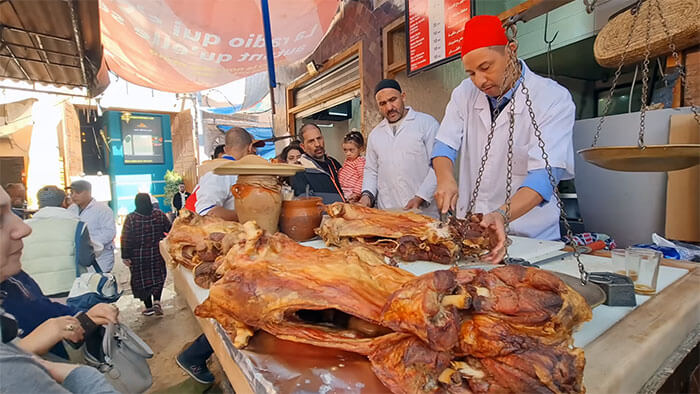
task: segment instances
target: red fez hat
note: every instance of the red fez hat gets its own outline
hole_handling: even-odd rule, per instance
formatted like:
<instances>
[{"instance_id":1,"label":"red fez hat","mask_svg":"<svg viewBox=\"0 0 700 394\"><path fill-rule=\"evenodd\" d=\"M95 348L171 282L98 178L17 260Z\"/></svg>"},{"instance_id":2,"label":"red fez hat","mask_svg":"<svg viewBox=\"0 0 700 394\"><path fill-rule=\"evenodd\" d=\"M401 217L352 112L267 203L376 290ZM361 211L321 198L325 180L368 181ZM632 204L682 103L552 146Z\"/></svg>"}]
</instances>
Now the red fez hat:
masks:
<instances>
[{"instance_id":1,"label":"red fez hat","mask_svg":"<svg viewBox=\"0 0 700 394\"><path fill-rule=\"evenodd\" d=\"M508 45L508 38L500 20L497 16L489 15L480 15L474 17L467 21L464 27L461 45L461 57L473 50L485 47Z\"/></svg>"}]
</instances>

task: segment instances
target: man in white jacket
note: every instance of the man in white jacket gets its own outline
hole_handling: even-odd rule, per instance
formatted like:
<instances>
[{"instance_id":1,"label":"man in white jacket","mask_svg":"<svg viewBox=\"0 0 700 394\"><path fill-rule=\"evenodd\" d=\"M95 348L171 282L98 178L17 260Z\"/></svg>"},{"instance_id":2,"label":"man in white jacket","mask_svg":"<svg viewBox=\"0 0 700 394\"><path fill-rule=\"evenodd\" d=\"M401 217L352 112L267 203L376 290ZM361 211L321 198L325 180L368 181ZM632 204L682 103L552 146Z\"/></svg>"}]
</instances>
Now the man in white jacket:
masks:
<instances>
[{"instance_id":1,"label":"man in white jacket","mask_svg":"<svg viewBox=\"0 0 700 394\"><path fill-rule=\"evenodd\" d=\"M48 296L55 296L69 291L76 277L76 267L87 267L95 264L95 257L88 230L84 224L80 222L78 216L61 207L65 197L65 192L55 186L44 186L36 193L40 209L26 222L32 229L32 233L24 239L25 248L22 257L22 264L23 270L35 279L44 294Z\"/></svg>"},{"instance_id":2,"label":"man in white jacket","mask_svg":"<svg viewBox=\"0 0 700 394\"><path fill-rule=\"evenodd\" d=\"M103 250L97 257L97 262L102 272L111 272L114 265L114 239L116 235L116 225L113 212L106 204L97 201L92 197L91 190L91 184L87 181L83 180L79 180L72 183L70 187L71 191L71 198L73 203L67 210L79 217L81 221L85 222L89 231L92 241L102 246Z\"/></svg>"},{"instance_id":3,"label":"man in white jacket","mask_svg":"<svg viewBox=\"0 0 700 394\"><path fill-rule=\"evenodd\" d=\"M371 132L368 139L363 184L363 192L359 203L366 206L375 206L380 209L421 209L424 214L436 217L438 212L433 201L433 195L436 185L435 173L430 165L431 154L439 124L432 116L416 111L412 108L405 106L405 95L398 82L392 79L386 79L379 82L375 89L375 97L380 111L385 117Z\"/></svg>"},{"instance_id":4,"label":"man in white jacket","mask_svg":"<svg viewBox=\"0 0 700 394\"><path fill-rule=\"evenodd\" d=\"M510 207L510 232L516 235L540 239L560 239L559 211L538 139L531 118L530 108L536 119L555 183L574 177L574 165L572 135L575 118L575 106L569 92L554 81L537 75L526 67L526 63L513 59L516 66L509 71L508 65L517 48L508 38L499 18L491 15L480 15L469 20L465 25L462 42L462 62L469 77L454 89L436 138L432 162L437 176L436 201L441 211L456 210L457 216L462 217L467 213L492 124L494 132L478 195L474 204L474 212L485 213L481 226L493 228L498 233L499 243L485 259L495 262L502 260L505 251L506 189L509 124L513 123L512 146L512 191ZM453 170L458 152L460 153L459 183L455 180ZM513 119L509 113L513 104ZM522 91L526 87L529 97Z\"/></svg>"}]
</instances>

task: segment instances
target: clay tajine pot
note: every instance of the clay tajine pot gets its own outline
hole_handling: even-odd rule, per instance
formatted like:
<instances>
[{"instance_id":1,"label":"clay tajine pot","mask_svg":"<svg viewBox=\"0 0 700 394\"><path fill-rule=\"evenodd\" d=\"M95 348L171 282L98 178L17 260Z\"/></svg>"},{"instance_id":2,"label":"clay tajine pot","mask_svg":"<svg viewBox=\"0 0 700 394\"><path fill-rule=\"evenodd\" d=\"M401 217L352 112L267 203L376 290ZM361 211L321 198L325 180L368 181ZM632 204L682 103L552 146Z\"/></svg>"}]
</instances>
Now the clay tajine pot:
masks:
<instances>
[{"instance_id":1,"label":"clay tajine pot","mask_svg":"<svg viewBox=\"0 0 700 394\"><path fill-rule=\"evenodd\" d=\"M282 202L282 210L280 218L280 230L291 238L299 242L310 240L316 235L314 231L321 224L321 217L322 199L319 197L307 197L295 200L285 201Z\"/></svg>"},{"instance_id":2,"label":"clay tajine pot","mask_svg":"<svg viewBox=\"0 0 700 394\"><path fill-rule=\"evenodd\" d=\"M231 191L235 199L235 208L240 222L254 221L263 229L271 233L277 232L282 202L281 193L281 187L276 176L239 175L236 185L231 186Z\"/></svg>"}]
</instances>

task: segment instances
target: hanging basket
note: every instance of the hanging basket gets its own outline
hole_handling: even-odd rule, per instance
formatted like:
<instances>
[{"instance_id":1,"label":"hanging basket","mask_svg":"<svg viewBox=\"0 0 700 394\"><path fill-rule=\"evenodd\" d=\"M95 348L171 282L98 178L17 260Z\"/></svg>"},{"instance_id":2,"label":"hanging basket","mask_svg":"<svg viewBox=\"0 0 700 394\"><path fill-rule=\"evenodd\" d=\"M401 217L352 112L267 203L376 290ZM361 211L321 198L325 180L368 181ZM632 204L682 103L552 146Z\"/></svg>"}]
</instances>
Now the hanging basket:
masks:
<instances>
[{"instance_id":1,"label":"hanging basket","mask_svg":"<svg viewBox=\"0 0 700 394\"><path fill-rule=\"evenodd\" d=\"M700 0L660 0L660 7L673 41L678 51L698 44L698 37L700 37ZM654 4L656 0L646 0L641 5L628 50L624 60L625 65L637 63L644 59L647 23L646 19L647 13L651 7L650 38L650 57L652 58L670 53L668 42L658 10ZM625 48L634 18L630 9L611 19L597 35L594 46L594 55L596 60L601 66L612 68L617 67Z\"/></svg>"}]
</instances>

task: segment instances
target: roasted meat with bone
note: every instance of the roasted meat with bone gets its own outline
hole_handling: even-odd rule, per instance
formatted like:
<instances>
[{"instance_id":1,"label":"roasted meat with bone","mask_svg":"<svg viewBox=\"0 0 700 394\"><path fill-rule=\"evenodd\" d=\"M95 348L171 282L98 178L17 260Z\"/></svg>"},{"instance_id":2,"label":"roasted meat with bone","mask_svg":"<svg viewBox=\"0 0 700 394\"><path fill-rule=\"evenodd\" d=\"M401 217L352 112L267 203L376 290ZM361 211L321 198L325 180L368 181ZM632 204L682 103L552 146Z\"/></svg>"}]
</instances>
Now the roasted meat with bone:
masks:
<instances>
[{"instance_id":1,"label":"roasted meat with bone","mask_svg":"<svg viewBox=\"0 0 700 394\"><path fill-rule=\"evenodd\" d=\"M443 371L449 368L452 357L450 353L433 350L424 342L412 335L399 333L394 333L378 339L373 343L371 351L368 357L372 366L372 370L382 383L395 394L412 394L445 392L447 385L440 383L438 379Z\"/></svg>"},{"instance_id":2,"label":"roasted meat with bone","mask_svg":"<svg viewBox=\"0 0 700 394\"><path fill-rule=\"evenodd\" d=\"M240 223L228 221L215 217L198 215L188 210L184 209L180 211L180 215L174 222L170 232L166 238L170 256L175 264L179 264L187 268L192 269L202 263L213 263L222 253L222 241L227 234L234 232L243 232L243 227Z\"/></svg>"},{"instance_id":3,"label":"roasted meat with bone","mask_svg":"<svg viewBox=\"0 0 700 394\"><path fill-rule=\"evenodd\" d=\"M513 265L493 269L488 271L478 270L476 275L472 276L462 272L458 272L457 281L471 296L471 314L486 314L507 323L517 331L527 335L537 337L545 343L556 344L570 340L574 329L592 318L592 312L584 298L552 273L542 269Z\"/></svg>"},{"instance_id":4,"label":"roasted meat with bone","mask_svg":"<svg viewBox=\"0 0 700 394\"><path fill-rule=\"evenodd\" d=\"M211 285L208 299L194 310L197 316L214 318L220 321L231 317L249 326L262 329L282 339L345 350L363 354L369 354L371 343L378 337L391 333L390 329L379 325L380 315L385 302L394 291L415 276L405 271L385 264L382 256L363 246L334 250L310 248L300 245L280 233L268 236L265 255L251 255L236 253L232 248L224 259L226 268L223 277Z\"/></svg>"},{"instance_id":5,"label":"roasted meat with bone","mask_svg":"<svg viewBox=\"0 0 700 394\"><path fill-rule=\"evenodd\" d=\"M384 211L346 203L335 203L327 206L328 217L324 219L317 232L323 238L327 245L338 246L361 244L372 246L387 256L399 258L404 261L424 260L447 264L455 261L462 256L479 256L488 252L496 242L491 230L480 228L481 215L471 215L468 220L451 219L449 224L444 224L429 217L411 212Z\"/></svg>"},{"instance_id":6,"label":"roasted meat with bone","mask_svg":"<svg viewBox=\"0 0 700 394\"><path fill-rule=\"evenodd\" d=\"M526 351L499 357L480 358L470 357L454 359L451 363L450 367L443 370L438 379L445 392L458 393L584 393L585 389L582 382L585 360L582 349L574 349L564 346L549 346L543 345Z\"/></svg>"},{"instance_id":7,"label":"roasted meat with bone","mask_svg":"<svg viewBox=\"0 0 700 394\"><path fill-rule=\"evenodd\" d=\"M465 353L470 354L471 348L494 355L501 354L502 348L493 353L481 346L489 340L478 335L484 330L466 328L475 324L474 318L482 314L497 320L500 325L485 332L494 335L497 329L510 329L511 334L519 334L523 339L517 339L515 335L511 338L516 344L508 343L510 336L504 334L502 342L497 336L494 343L507 349L528 338L536 337L546 344L557 344L570 340L573 329L593 316L584 298L551 273L540 269L512 265L495 268L489 271L479 269L447 270L428 273L407 282L388 299L382 312L380 323L397 331L412 333L437 350L447 350L465 348Z\"/></svg>"}]
</instances>

